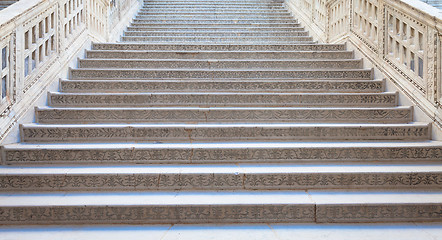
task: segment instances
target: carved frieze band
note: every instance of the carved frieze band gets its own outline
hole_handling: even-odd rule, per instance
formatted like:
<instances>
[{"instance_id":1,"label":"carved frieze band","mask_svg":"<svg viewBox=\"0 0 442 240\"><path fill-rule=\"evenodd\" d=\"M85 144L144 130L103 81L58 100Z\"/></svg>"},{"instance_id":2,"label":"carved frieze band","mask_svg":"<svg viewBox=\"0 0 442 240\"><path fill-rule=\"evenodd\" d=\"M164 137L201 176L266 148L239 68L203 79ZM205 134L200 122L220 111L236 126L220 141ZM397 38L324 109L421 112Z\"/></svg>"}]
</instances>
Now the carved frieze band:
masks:
<instances>
[{"instance_id":1,"label":"carved frieze band","mask_svg":"<svg viewBox=\"0 0 442 240\"><path fill-rule=\"evenodd\" d=\"M176 223L209 223L213 222L220 223L239 223L243 222L247 223L278 222L313 222L315 213L313 204L289 204L283 205L279 204L263 205L244 204L240 205L221 205L161 205L139 206L90 206L36 207L0 207L0 224L57 224L116 223L120 224L129 223L163 223L167 224Z\"/></svg>"},{"instance_id":2,"label":"carved frieze band","mask_svg":"<svg viewBox=\"0 0 442 240\"><path fill-rule=\"evenodd\" d=\"M411 173L380 172L366 173L355 173L229 173L223 173L165 174L84 174L14 175L0 176L0 191L52 191L56 190L63 191L90 191L94 190L107 191L149 191L156 190L163 191L186 190L295 190L322 189L340 189L344 188L359 189L436 189L442 186L442 173L435 172Z\"/></svg>"},{"instance_id":3,"label":"carved frieze band","mask_svg":"<svg viewBox=\"0 0 442 240\"><path fill-rule=\"evenodd\" d=\"M63 91L74 92L105 91L120 91L131 92L154 91L215 91L246 91L251 92L263 90L280 92L309 90L307 91L322 91L327 90L331 91L372 92L380 92L383 88L383 83L379 81L311 81L287 82L283 81L273 82L254 82L240 81L212 82L190 81L175 82L165 81L162 82L134 81L62 81L61 87Z\"/></svg>"},{"instance_id":4,"label":"carved frieze band","mask_svg":"<svg viewBox=\"0 0 442 240\"><path fill-rule=\"evenodd\" d=\"M380 108L354 109L350 108L336 109L308 109L304 108L272 109L224 109L220 108L194 109L170 109L166 108L162 109L155 108L149 109L78 109L63 109L55 109L37 110L38 123L62 123L95 122L93 123L122 121L123 122L165 122L199 121L202 122L229 122L243 120L260 122L277 121L285 122L304 121L316 121L318 120L330 122L336 121L355 122L365 121L370 122L379 122L377 121L403 123L411 121L412 112L410 108Z\"/></svg>"},{"instance_id":5,"label":"carved frieze band","mask_svg":"<svg viewBox=\"0 0 442 240\"><path fill-rule=\"evenodd\" d=\"M441 221L442 206L435 204L399 204L395 205L383 204L370 204L360 205L345 204L339 205L289 204L267 204L261 205L244 204L240 205L172 205L126 206L74 206L6 207L0 208L0 224L78 224L97 223L106 224L117 223L122 224L185 223L258 223L269 222L280 223L343 222L395 222L400 221L409 222L432 221Z\"/></svg>"},{"instance_id":6,"label":"carved frieze band","mask_svg":"<svg viewBox=\"0 0 442 240\"><path fill-rule=\"evenodd\" d=\"M225 127L221 126L215 127L194 127L190 126L186 127L138 127L134 126L122 127L93 127L71 128L67 127L47 128L22 128L22 136L25 141L81 141L81 142L98 140L115 141L127 140L128 141L156 141L160 140L165 141L175 141L208 140L212 141L233 140L273 139L284 140L307 139L358 139L429 139L429 131L428 126L406 126L397 127L393 126L377 127L369 127L359 126L340 128L342 127L304 127L300 126L292 127L272 127L272 125L264 127L259 126L249 127Z\"/></svg>"},{"instance_id":7,"label":"carved frieze band","mask_svg":"<svg viewBox=\"0 0 442 240\"><path fill-rule=\"evenodd\" d=\"M69 149L65 150L35 149L37 150L14 149L4 149L5 159L6 164L47 163L55 164L70 163L112 163L116 164L121 163L165 164L174 163L212 163L269 162L301 162L358 161L395 161L438 160L442 159L442 147L359 147L337 148L317 147L315 148L247 148L219 149L213 148L207 149L203 148L173 149L169 148L165 149L160 148L156 149L91 149L75 150Z\"/></svg>"},{"instance_id":8,"label":"carved frieze band","mask_svg":"<svg viewBox=\"0 0 442 240\"><path fill-rule=\"evenodd\" d=\"M330 223L361 222L368 222L372 223L379 222L401 222L399 221L408 222L433 221L442 221L442 207L439 203L429 204L408 204L396 204L392 205L384 204L372 204L338 205L317 205L317 217L316 215L317 222Z\"/></svg>"}]
</instances>

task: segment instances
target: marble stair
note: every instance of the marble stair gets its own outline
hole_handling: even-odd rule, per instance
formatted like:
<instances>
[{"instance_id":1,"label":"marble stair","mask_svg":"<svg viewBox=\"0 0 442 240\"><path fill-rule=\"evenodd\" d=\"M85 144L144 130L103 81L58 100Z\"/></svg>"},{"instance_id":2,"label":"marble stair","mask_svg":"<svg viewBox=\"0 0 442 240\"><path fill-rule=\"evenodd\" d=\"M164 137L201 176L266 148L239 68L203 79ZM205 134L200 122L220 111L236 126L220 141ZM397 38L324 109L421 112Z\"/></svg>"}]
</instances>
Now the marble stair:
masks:
<instances>
[{"instance_id":1,"label":"marble stair","mask_svg":"<svg viewBox=\"0 0 442 240\"><path fill-rule=\"evenodd\" d=\"M69 79L60 79L60 92L48 92L48 105L35 108L35 122L20 125L21 142L2 146L2 166L0 170L0 225L134 224L317 223L355 223L442 222L442 142L432 140L431 123L413 121L413 106L399 106L398 93L385 91L385 81L374 77L373 69L364 69L362 59L358 59L341 44L321 44L315 42L289 12L281 0L230 0L224 1L200 0L147 0L118 43L94 43L84 59L79 59L77 68L70 69Z\"/></svg>"}]
</instances>

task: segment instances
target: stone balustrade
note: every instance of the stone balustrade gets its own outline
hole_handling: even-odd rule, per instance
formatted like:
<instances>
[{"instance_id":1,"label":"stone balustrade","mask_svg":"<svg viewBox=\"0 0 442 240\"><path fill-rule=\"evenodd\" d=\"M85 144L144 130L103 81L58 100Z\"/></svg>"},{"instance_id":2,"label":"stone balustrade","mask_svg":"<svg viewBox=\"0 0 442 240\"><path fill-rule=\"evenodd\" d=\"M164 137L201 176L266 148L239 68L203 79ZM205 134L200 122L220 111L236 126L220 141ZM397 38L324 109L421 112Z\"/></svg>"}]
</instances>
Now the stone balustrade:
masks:
<instances>
[{"instance_id":1,"label":"stone balustrade","mask_svg":"<svg viewBox=\"0 0 442 240\"><path fill-rule=\"evenodd\" d=\"M428 6L417 0L286 0L287 5L294 14L305 25L316 40L329 43L341 43L345 42L357 49L382 73L383 77L395 84L397 88L402 90L414 104L433 121L438 129L442 130L442 82L441 78L442 42L442 14L438 9Z\"/></svg>"},{"instance_id":2,"label":"stone balustrade","mask_svg":"<svg viewBox=\"0 0 442 240\"><path fill-rule=\"evenodd\" d=\"M66 77L69 64L73 64L77 56L82 54L84 49L89 47L91 42L111 42L117 40L120 36L122 31L140 5L141 0L28 0L18 2L2 11L0 15L0 77L1 81L0 90L1 95L0 104L0 141L17 126L20 121L27 113L32 111L36 101L45 97L48 87L58 83L59 77Z\"/></svg>"}]
</instances>

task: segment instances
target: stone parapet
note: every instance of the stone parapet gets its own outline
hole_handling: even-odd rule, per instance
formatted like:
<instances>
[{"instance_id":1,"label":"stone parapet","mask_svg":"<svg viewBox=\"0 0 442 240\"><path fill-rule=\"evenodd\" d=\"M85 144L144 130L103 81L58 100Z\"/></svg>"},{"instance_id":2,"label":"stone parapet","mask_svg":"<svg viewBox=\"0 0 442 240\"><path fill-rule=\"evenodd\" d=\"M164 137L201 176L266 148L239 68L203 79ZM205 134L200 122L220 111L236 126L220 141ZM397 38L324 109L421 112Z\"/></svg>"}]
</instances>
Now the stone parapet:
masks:
<instances>
[{"instance_id":1,"label":"stone parapet","mask_svg":"<svg viewBox=\"0 0 442 240\"><path fill-rule=\"evenodd\" d=\"M285 0L288 7L317 41L328 43L346 43L359 50L382 75L399 89L433 121L437 132L435 136L440 135L442 127L442 82L441 78L442 46L442 13L437 9L416 0Z\"/></svg>"},{"instance_id":2,"label":"stone parapet","mask_svg":"<svg viewBox=\"0 0 442 240\"><path fill-rule=\"evenodd\" d=\"M116 41L124 28L140 5L140 0L28 0L15 3L3 11L0 17L0 142L4 142L6 135L18 129L17 124L29 111L36 102L44 96L50 86L58 83L58 79L67 75L68 65L75 61L77 56L92 42L109 42Z\"/></svg>"}]
</instances>

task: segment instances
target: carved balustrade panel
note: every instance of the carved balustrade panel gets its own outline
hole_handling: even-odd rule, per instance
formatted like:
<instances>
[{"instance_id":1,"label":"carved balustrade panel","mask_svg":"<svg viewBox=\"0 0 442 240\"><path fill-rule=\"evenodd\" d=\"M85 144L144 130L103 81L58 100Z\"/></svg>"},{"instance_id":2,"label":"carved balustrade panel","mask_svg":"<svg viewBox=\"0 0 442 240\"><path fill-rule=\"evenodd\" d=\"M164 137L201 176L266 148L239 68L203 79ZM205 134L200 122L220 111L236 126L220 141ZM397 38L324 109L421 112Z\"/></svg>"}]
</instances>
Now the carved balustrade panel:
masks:
<instances>
[{"instance_id":1,"label":"carved balustrade panel","mask_svg":"<svg viewBox=\"0 0 442 240\"><path fill-rule=\"evenodd\" d=\"M0 90L0 116L4 116L8 111L11 106L15 103L16 96L15 89L15 84L14 80L15 78L14 65L14 61L15 56L13 54L15 51L15 33L11 33L0 38L0 55L1 53L0 62L0 77L1 81Z\"/></svg>"},{"instance_id":2,"label":"carved balustrade panel","mask_svg":"<svg viewBox=\"0 0 442 240\"><path fill-rule=\"evenodd\" d=\"M65 49L69 48L69 45L75 40L78 35L86 29L85 19L84 14L84 7L85 9L84 2L86 0L68 0L63 3L62 1L62 10L61 8L62 16L61 16L62 34L63 40L65 44Z\"/></svg>"},{"instance_id":3,"label":"carved balustrade panel","mask_svg":"<svg viewBox=\"0 0 442 240\"><path fill-rule=\"evenodd\" d=\"M57 49L57 24L58 20L57 7L57 3L55 2L48 8L40 7L41 11L37 16L28 20L23 23L23 28L24 40L23 45L18 46L23 48L23 72L25 80L23 92L25 92L40 78L36 75L39 75L40 70L55 60Z\"/></svg>"},{"instance_id":4,"label":"carved balustrade panel","mask_svg":"<svg viewBox=\"0 0 442 240\"><path fill-rule=\"evenodd\" d=\"M328 31L327 35L331 41L338 39L348 34L349 28L349 20L350 0L338 0L336 1L332 1L327 5L328 13Z\"/></svg>"},{"instance_id":5,"label":"carved balustrade panel","mask_svg":"<svg viewBox=\"0 0 442 240\"><path fill-rule=\"evenodd\" d=\"M11 11L3 10L7 14L0 17L0 142L17 123L17 119L23 116L28 111L39 96L46 93L44 89L54 82L58 80L61 74L65 74L67 65L72 61L88 41L102 42L109 40L109 29L118 30L127 24L136 10L140 6L141 0L113 0L110 4L109 0L25 0L10 6ZM109 15L111 5L122 7L114 9L114 17ZM124 8L124 12L119 11Z\"/></svg>"},{"instance_id":6,"label":"carved balustrade panel","mask_svg":"<svg viewBox=\"0 0 442 240\"><path fill-rule=\"evenodd\" d=\"M417 105L442 129L442 112L441 105L442 101L441 58L442 46L441 42L442 18L439 11L430 7L421 7L423 3L416 0L408 0L404 2L400 0L327 0L325 5L319 0L286 0L288 6L302 22L317 37L331 43L337 43L347 41L357 47L377 67L390 79L408 94ZM326 21L322 21L323 5L326 11ZM314 17L301 17L310 14Z\"/></svg>"},{"instance_id":7,"label":"carved balustrade panel","mask_svg":"<svg viewBox=\"0 0 442 240\"><path fill-rule=\"evenodd\" d=\"M426 94L427 90L427 82L428 76L424 69L427 69L428 63L425 52L428 52L428 44L427 26L412 18L404 13L393 8L385 5L386 27L384 46L384 53L385 61L402 73L422 94Z\"/></svg>"},{"instance_id":8,"label":"carved balustrade panel","mask_svg":"<svg viewBox=\"0 0 442 240\"><path fill-rule=\"evenodd\" d=\"M107 30L108 20L108 2L101 0L87 0L88 2L88 28L96 34L100 39L101 36L102 40L106 40L107 38L107 34L108 28Z\"/></svg>"},{"instance_id":9,"label":"carved balustrade panel","mask_svg":"<svg viewBox=\"0 0 442 240\"><path fill-rule=\"evenodd\" d=\"M378 48L379 18L379 2L376 0L353 0L353 24L351 27L351 31L359 38L373 51L377 54Z\"/></svg>"}]
</instances>

